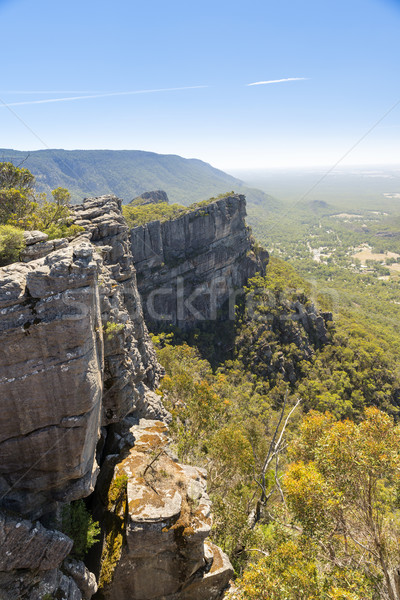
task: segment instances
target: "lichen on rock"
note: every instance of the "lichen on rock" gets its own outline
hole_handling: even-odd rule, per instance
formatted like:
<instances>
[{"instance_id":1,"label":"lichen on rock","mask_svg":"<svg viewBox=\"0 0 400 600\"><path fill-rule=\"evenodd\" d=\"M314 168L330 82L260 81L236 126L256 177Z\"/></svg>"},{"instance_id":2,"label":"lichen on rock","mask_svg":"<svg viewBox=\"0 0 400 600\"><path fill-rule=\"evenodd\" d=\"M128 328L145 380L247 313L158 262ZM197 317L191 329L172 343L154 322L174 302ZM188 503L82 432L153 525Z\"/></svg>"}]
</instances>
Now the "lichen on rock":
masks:
<instances>
[{"instance_id":1,"label":"lichen on rock","mask_svg":"<svg viewBox=\"0 0 400 600\"><path fill-rule=\"evenodd\" d=\"M211 530L211 506L206 491L205 473L202 469L177 463L168 448L169 440L165 424L159 421L141 420L139 424L131 426L130 431L135 439L135 444L128 454L116 467L110 490L126 482L126 502L125 523L119 532L123 540L122 548L114 543L117 537L112 531L116 521L111 521L111 528L106 534L103 555L108 557L107 576L112 566L112 576L107 579L103 576L102 597L106 600L137 600L166 599L173 600L205 598L212 600L219 597L233 573L229 560L218 548L205 542ZM113 559L120 553L117 565Z\"/></svg>"}]
</instances>

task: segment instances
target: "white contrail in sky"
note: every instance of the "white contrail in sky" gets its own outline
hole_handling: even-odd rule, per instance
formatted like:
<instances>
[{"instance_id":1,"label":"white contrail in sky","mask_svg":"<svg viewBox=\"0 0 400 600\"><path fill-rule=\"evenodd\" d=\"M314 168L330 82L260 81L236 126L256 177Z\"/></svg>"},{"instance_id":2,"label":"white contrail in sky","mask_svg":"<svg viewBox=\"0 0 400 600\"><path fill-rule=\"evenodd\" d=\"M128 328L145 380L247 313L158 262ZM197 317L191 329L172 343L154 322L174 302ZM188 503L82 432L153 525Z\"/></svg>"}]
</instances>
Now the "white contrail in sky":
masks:
<instances>
[{"instance_id":1,"label":"white contrail in sky","mask_svg":"<svg viewBox=\"0 0 400 600\"><path fill-rule=\"evenodd\" d=\"M248 86L264 85L284 82L295 81L299 81L306 80L309 78L301 77L296 77L294 78L288 78L273 80L262 81L246 84Z\"/></svg>"},{"instance_id":2,"label":"white contrail in sky","mask_svg":"<svg viewBox=\"0 0 400 600\"><path fill-rule=\"evenodd\" d=\"M198 86L190 86L170 88L151 89L121 92L117 92L99 93L87 95L73 96L58 98L53 98L40 100L18 101L20 102L3 103L0 107L8 107L41 104L63 102L99 98L123 96L127 96L141 94L163 92L176 91L206 88L209 86L203 85Z\"/></svg>"},{"instance_id":3,"label":"white contrail in sky","mask_svg":"<svg viewBox=\"0 0 400 600\"><path fill-rule=\"evenodd\" d=\"M105 93L100 91L86 90L1 90L0 94L8 94L33 95L54 94L96 94Z\"/></svg>"}]
</instances>

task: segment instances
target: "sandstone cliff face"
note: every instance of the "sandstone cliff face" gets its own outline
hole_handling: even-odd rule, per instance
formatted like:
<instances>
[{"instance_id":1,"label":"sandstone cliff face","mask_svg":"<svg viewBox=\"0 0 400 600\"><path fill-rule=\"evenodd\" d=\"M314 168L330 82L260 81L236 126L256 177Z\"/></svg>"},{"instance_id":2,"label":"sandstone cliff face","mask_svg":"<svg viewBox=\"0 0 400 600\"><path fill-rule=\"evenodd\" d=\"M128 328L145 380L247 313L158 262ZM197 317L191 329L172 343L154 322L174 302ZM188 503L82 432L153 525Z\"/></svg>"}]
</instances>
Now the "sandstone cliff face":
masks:
<instances>
[{"instance_id":1,"label":"sandstone cliff face","mask_svg":"<svg viewBox=\"0 0 400 600\"><path fill-rule=\"evenodd\" d=\"M166 442L164 430L157 443L170 484L159 486L158 495L148 502L154 516L143 519L143 469L154 446L143 449L144 436L152 436L147 420L132 428L130 419L158 419L150 425L163 430L169 416L154 391L161 374L144 320L132 257L130 233L121 214L121 201L112 195L88 200L76 208L76 222L86 229L76 240L47 240L41 235L29 235L23 262L0 269L0 393L3 408L0 420L0 600L40 600L46 595L73 600L89 599L97 589L94 577L83 564L66 558L71 549L71 540L63 534L33 521L37 519L48 525L64 504L92 493L97 479L105 482L115 466L114 480L121 471L128 475L127 530L115 570L115 581L107 589L110 598L130 598L125 586L135 587L135 598L165 599L164 585L168 591L170 600L212 600L219 597L231 574L229 562L220 550L205 542L210 527L208 499L205 492L203 475L196 469L177 465L164 449ZM155 575L161 547L165 548L168 559L164 561L162 585L145 593L146 564ZM195 501L205 510L203 516L189 511L189 535L178 543L177 532L188 515L187 508L193 489L197 489ZM222 256L228 257L227 249L204 261L223 270ZM233 222L240 217L236 210L220 207L216 212L226 212L226 220ZM223 271L236 281L239 268ZM167 523L168 531L164 532L159 523ZM135 546L142 541L143 555ZM158 502L156 519L153 508ZM232 226L226 225L227 237Z\"/></svg>"},{"instance_id":2,"label":"sandstone cliff face","mask_svg":"<svg viewBox=\"0 0 400 600\"><path fill-rule=\"evenodd\" d=\"M119 421L139 404L143 405L143 398L157 385L161 371L156 359L155 352L147 332L136 282L136 275L129 244L129 230L121 213L121 201L112 195L86 201L75 208L77 218L75 223L83 226L90 234L90 242L101 251L103 267L98 279L102 318L105 361L104 366L103 425ZM167 415L160 404L160 417Z\"/></svg>"},{"instance_id":3,"label":"sandstone cliff face","mask_svg":"<svg viewBox=\"0 0 400 600\"><path fill-rule=\"evenodd\" d=\"M143 319L128 242L128 229L121 215L119 201L111 196L87 202L78 208L79 222L85 225L88 233L62 249L50 252L47 256L24 264L15 264L0 270L0 327L3 343L0 349L0 391L3 409L0 418L0 492L3 506L34 518L52 510L54 503L68 501L86 496L93 490L98 469L95 458L100 426L122 419L157 381L160 371Z\"/></svg>"},{"instance_id":4,"label":"sandstone cliff face","mask_svg":"<svg viewBox=\"0 0 400 600\"><path fill-rule=\"evenodd\" d=\"M232 195L198 208L178 218L164 222L154 221L131 230L131 246L146 322L155 329L166 323L176 324L183 328L189 328L204 320L215 320L221 307L229 301L233 310L237 294L250 277L258 271L263 272L268 255L265 251L257 257L252 248L249 229L245 225L246 208L244 195Z\"/></svg>"},{"instance_id":5,"label":"sandstone cliff face","mask_svg":"<svg viewBox=\"0 0 400 600\"><path fill-rule=\"evenodd\" d=\"M2 401L0 420L0 491L2 505L25 516L36 517L51 509L57 501L67 501L87 495L92 491L97 471L95 453L101 418L103 346L101 331L100 302L97 285L99 266L88 241L80 241L74 246L54 252L43 258L25 265L17 264L1 269L0 324L2 343L0 347L0 393Z\"/></svg>"}]
</instances>

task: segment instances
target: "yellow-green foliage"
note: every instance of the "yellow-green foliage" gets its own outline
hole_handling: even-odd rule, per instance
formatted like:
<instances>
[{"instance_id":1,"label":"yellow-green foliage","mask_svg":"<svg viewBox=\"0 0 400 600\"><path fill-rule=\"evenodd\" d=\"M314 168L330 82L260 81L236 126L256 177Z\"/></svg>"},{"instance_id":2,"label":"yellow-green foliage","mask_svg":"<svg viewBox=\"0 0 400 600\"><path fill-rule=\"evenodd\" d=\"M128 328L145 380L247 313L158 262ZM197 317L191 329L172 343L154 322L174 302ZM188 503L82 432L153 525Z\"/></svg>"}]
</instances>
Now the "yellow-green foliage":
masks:
<instances>
[{"instance_id":1,"label":"yellow-green foliage","mask_svg":"<svg viewBox=\"0 0 400 600\"><path fill-rule=\"evenodd\" d=\"M368 600L374 598L373 589L365 576L350 569L346 571L337 569L329 573L319 571L316 559L316 550L313 545L303 540L288 539L279 541L267 556L262 557L258 562L253 562L237 582L238 589L227 596L227 600Z\"/></svg>"},{"instance_id":2,"label":"yellow-green foliage","mask_svg":"<svg viewBox=\"0 0 400 600\"><path fill-rule=\"evenodd\" d=\"M291 454L296 461L289 468L283 480L289 506L306 534L321 541L334 551L343 564L362 561L367 547L370 554L388 565L397 561L397 540L400 536L400 521L397 513L400 484L400 425L394 425L393 418L373 407L366 409L364 420L357 424L349 420L334 422L330 414L322 415L312 412L302 422L300 439L293 445ZM339 530L343 532L343 536L333 535Z\"/></svg>"},{"instance_id":3,"label":"yellow-green foliage","mask_svg":"<svg viewBox=\"0 0 400 600\"><path fill-rule=\"evenodd\" d=\"M52 191L52 199L48 200L45 194L38 194L35 189L35 178L27 169L15 167L12 163L4 163L0 164L0 224L7 224L25 230L39 230L47 233L50 239L75 236L84 230L83 228L72 224L72 214L69 207L70 201L70 194L67 189L59 187Z\"/></svg>"},{"instance_id":4,"label":"yellow-green foliage","mask_svg":"<svg viewBox=\"0 0 400 600\"><path fill-rule=\"evenodd\" d=\"M237 546L251 546L259 533L248 526L249 510L255 506L257 489L253 474L261 469L260 462L267 452L268 438L264 432L273 428L277 415L271 408L271 403L262 386L258 386L255 378L243 372L238 363L232 362L222 371L213 373L209 363L200 357L196 349L185 344L174 346L168 343L169 336L154 336L153 341L159 341L163 347L158 349L158 358L167 371L160 390L164 397L164 402L174 417L171 430L181 460L208 467L208 489L213 502L213 514L214 518L213 539L230 554L237 568L244 557L236 559L233 553Z\"/></svg>"},{"instance_id":5,"label":"yellow-green foliage","mask_svg":"<svg viewBox=\"0 0 400 600\"><path fill-rule=\"evenodd\" d=\"M126 205L123 206L123 214L129 226L134 227L156 220L165 221L169 219L174 219L188 211L186 207L176 204L158 203L156 204L140 205L136 206Z\"/></svg>"},{"instance_id":6,"label":"yellow-green foliage","mask_svg":"<svg viewBox=\"0 0 400 600\"><path fill-rule=\"evenodd\" d=\"M10 225L0 225L0 266L3 266L19 260L19 255L25 244L24 239L23 232L19 229Z\"/></svg>"},{"instance_id":7,"label":"yellow-green foliage","mask_svg":"<svg viewBox=\"0 0 400 600\"><path fill-rule=\"evenodd\" d=\"M230 192L202 201L193 204L187 207L177 204L162 203L141 205L132 204L123 206L123 214L128 224L132 228L153 221L158 220L162 222L168 220L177 218L185 214L193 212L198 209L207 206L213 202L235 193ZM198 216L203 216L207 213L204 212Z\"/></svg>"},{"instance_id":8,"label":"yellow-green foliage","mask_svg":"<svg viewBox=\"0 0 400 600\"><path fill-rule=\"evenodd\" d=\"M171 431L181 459L207 467L214 521L212 537L229 555L237 573L244 573L232 598L240 600L372 600L390 596L385 564L391 573L396 566L400 533L400 426L394 426L393 418L371 406L375 405L394 413L398 381L393 364L364 326L346 319L329 328L326 342L321 344L311 336L312 327L291 316L295 302L310 310L309 288L293 269L278 260L272 260L265 277L255 277L249 284L246 301L238 307L235 331L233 359L217 365L215 372L196 349L186 344L176 345L177 337L162 333L152 339L158 346L158 357L167 372L159 390L173 417ZM303 416L299 407L285 431L283 449L278 463L262 471L277 420L277 414L287 390L286 416L296 397L300 396L303 410L311 411L298 430ZM294 377L285 379L281 364L292 365ZM312 412L314 407L331 409L331 415ZM354 421L337 421L345 416L352 416ZM312 351L304 353L305 344Z\"/></svg>"},{"instance_id":9,"label":"yellow-green foliage","mask_svg":"<svg viewBox=\"0 0 400 600\"><path fill-rule=\"evenodd\" d=\"M271 291L275 293L284 293L288 296L292 294L300 295L301 294L308 295L310 292L310 284L303 279L289 263L274 257L270 257L265 276L257 276L249 280L248 286L247 290L253 292L257 290L262 291Z\"/></svg>"},{"instance_id":10,"label":"yellow-green foliage","mask_svg":"<svg viewBox=\"0 0 400 600\"><path fill-rule=\"evenodd\" d=\"M104 327L103 332L105 336L109 341L113 339L115 335L122 331L124 328L124 324L122 323L117 323L109 321L108 321Z\"/></svg>"},{"instance_id":11,"label":"yellow-green foliage","mask_svg":"<svg viewBox=\"0 0 400 600\"><path fill-rule=\"evenodd\" d=\"M116 529L110 531L106 536L103 550L101 558L101 569L99 581L99 589L112 582L114 572L120 558L122 549L123 537L122 531Z\"/></svg>"},{"instance_id":12,"label":"yellow-green foliage","mask_svg":"<svg viewBox=\"0 0 400 600\"><path fill-rule=\"evenodd\" d=\"M107 499L107 512L105 521L106 527L106 535L103 548L101 560L101 569L99 581L99 587L101 588L112 582L113 575L121 555L124 536L125 524L127 505L127 485L128 479L127 474L123 473L114 477L109 488Z\"/></svg>"},{"instance_id":13,"label":"yellow-green foliage","mask_svg":"<svg viewBox=\"0 0 400 600\"><path fill-rule=\"evenodd\" d=\"M303 399L303 405L307 410L314 409L321 411L329 410L338 417L361 418L366 406L375 405L395 415L399 412L397 404L397 390L400 385L395 363L385 345L362 323L358 323L342 314L336 323L327 322L328 343L321 344L305 328L294 307L294 302L298 300L304 309L310 308L309 287L291 266L278 259L271 259L265 277L257 276L249 281L245 305L236 334L236 354L244 369L255 374L258 380L268 381L272 389L282 383L282 368L293 373L296 381L292 385ZM313 351L309 356L305 355L302 343L293 343L297 335L297 340L306 340Z\"/></svg>"},{"instance_id":14,"label":"yellow-green foliage","mask_svg":"<svg viewBox=\"0 0 400 600\"><path fill-rule=\"evenodd\" d=\"M128 477L126 473L122 473L114 478L110 486L108 494L108 510L113 511L119 513L123 504L126 499L126 493L127 489Z\"/></svg>"}]
</instances>

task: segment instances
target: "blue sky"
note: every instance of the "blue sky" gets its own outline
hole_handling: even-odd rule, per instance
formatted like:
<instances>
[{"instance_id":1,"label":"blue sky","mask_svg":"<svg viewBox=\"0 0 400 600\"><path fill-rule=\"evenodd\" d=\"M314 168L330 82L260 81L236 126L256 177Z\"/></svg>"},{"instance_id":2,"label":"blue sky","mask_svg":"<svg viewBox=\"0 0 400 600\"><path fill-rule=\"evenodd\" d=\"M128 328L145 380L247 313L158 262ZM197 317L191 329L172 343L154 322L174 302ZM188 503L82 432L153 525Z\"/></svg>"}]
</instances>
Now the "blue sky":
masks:
<instances>
[{"instance_id":1,"label":"blue sky","mask_svg":"<svg viewBox=\"0 0 400 600\"><path fill-rule=\"evenodd\" d=\"M52 0L0 0L0 20L3 54L0 90L0 147L20 149L61 148L139 149L199 158L223 169L334 164L373 127L372 131L351 151L342 164L400 163L400 2L385 0L250 0L243 2L221 0L194 2L179 0L143 2L94 0L59 2ZM292 78L299 80L252 86L248 83ZM91 98L42 103L36 101L99 95ZM144 90L170 90L120 95L115 94ZM375 125L393 107L384 119Z\"/></svg>"}]
</instances>

